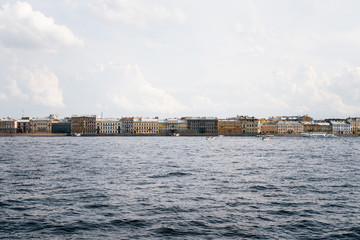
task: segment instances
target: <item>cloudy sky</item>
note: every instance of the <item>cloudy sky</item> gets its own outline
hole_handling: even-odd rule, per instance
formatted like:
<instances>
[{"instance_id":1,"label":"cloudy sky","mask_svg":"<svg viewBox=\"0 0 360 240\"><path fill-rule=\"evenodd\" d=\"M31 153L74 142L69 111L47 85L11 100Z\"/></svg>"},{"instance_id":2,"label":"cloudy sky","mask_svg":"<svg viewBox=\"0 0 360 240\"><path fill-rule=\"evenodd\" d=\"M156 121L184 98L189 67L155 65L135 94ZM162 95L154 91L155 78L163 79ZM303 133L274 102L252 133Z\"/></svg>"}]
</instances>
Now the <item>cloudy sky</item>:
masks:
<instances>
[{"instance_id":1,"label":"cloudy sky","mask_svg":"<svg viewBox=\"0 0 360 240\"><path fill-rule=\"evenodd\" d=\"M68 0L46 1L41 0L13 1L0 1L0 117L11 117L18 118L22 116L42 117L54 114L64 117L74 114L95 114L107 117L136 116L160 117L205 116L229 117L240 115L263 117L282 115L300 115L307 114L315 118L360 116L360 1L304 0L300 1L274 0L192 1L188 0L175 1L159 0Z\"/></svg>"}]
</instances>

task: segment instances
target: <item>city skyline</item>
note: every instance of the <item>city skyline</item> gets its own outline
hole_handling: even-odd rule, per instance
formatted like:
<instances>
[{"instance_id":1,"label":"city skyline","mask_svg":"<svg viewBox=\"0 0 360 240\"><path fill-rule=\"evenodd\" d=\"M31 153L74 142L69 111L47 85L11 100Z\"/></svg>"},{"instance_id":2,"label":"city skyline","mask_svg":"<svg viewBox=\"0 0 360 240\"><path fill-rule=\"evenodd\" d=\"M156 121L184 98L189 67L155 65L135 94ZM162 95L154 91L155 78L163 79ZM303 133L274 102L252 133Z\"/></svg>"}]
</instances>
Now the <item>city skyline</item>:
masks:
<instances>
[{"instance_id":1,"label":"city skyline","mask_svg":"<svg viewBox=\"0 0 360 240\"><path fill-rule=\"evenodd\" d=\"M213 116L225 118L244 113L250 116L262 117L307 114L315 119L356 117L360 115L360 44L358 40L360 36L359 17L356 10L360 4L356 1L303 1L299 2L275 1L190 1L173 2L163 1L151 1L101 0L83 1L65 0L53 2L46 2L38 0L8 1L0 4L0 117L46 116L50 113L57 113L65 117L74 114L102 114L106 117L127 116L144 116L164 118L174 116Z\"/></svg>"}]
</instances>

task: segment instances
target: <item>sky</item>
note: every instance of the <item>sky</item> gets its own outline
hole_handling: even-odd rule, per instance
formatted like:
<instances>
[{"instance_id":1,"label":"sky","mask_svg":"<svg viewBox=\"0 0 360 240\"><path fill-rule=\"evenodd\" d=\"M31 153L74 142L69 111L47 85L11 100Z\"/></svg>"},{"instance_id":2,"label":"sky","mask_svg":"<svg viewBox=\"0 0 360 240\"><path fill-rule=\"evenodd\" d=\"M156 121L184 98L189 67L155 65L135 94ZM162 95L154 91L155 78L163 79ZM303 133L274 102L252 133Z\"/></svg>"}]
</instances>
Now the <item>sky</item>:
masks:
<instances>
[{"instance_id":1,"label":"sky","mask_svg":"<svg viewBox=\"0 0 360 240\"><path fill-rule=\"evenodd\" d=\"M7 117L19 118L23 116L44 117L54 113L60 118L76 115L94 114L105 117L139 116L164 118L188 116L200 116L224 118L245 115L261 118L283 115L308 115L316 119L353 117L360 116L360 13L360 0L305 0L299 1L277 0L196 0L167 1L163 0L68 0L46 1L41 0L13 1L0 0L0 118Z\"/></svg>"}]
</instances>

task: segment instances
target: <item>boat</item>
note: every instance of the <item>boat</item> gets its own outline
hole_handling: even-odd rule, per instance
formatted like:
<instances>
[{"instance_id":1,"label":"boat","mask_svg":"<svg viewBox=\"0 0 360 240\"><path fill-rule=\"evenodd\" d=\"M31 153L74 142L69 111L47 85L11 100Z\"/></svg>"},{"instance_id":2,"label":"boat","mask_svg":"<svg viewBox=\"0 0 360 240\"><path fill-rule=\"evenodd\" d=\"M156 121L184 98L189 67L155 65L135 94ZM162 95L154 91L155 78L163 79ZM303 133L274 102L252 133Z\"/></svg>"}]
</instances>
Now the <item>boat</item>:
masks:
<instances>
[{"instance_id":1,"label":"boat","mask_svg":"<svg viewBox=\"0 0 360 240\"><path fill-rule=\"evenodd\" d=\"M209 136L205 138L207 139L205 140L215 140L217 138L213 136Z\"/></svg>"},{"instance_id":2,"label":"boat","mask_svg":"<svg viewBox=\"0 0 360 240\"><path fill-rule=\"evenodd\" d=\"M271 139L270 136L266 135L262 137L262 141L263 140L267 141Z\"/></svg>"},{"instance_id":3,"label":"boat","mask_svg":"<svg viewBox=\"0 0 360 240\"><path fill-rule=\"evenodd\" d=\"M328 134L327 133L326 138L336 138L337 136L333 134Z\"/></svg>"},{"instance_id":4,"label":"boat","mask_svg":"<svg viewBox=\"0 0 360 240\"><path fill-rule=\"evenodd\" d=\"M74 136L78 137L82 135L79 133L74 133L73 136Z\"/></svg>"}]
</instances>

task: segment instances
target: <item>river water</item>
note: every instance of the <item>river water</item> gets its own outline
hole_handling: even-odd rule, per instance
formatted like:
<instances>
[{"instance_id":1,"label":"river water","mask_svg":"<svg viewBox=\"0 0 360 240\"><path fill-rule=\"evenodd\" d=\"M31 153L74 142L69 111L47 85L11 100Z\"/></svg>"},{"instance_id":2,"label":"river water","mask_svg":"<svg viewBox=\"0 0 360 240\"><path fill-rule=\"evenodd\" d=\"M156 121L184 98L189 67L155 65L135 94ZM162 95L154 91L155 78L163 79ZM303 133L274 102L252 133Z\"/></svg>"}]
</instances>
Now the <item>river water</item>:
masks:
<instances>
[{"instance_id":1,"label":"river water","mask_svg":"<svg viewBox=\"0 0 360 240\"><path fill-rule=\"evenodd\" d=\"M342 137L327 139L313 139L297 137L274 137L268 142L256 137L221 137L209 142L203 137L0 137L0 238L9 239L184 239L360 239L360 137Z\"/></svg>"}]
</instances>

